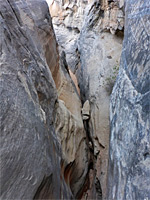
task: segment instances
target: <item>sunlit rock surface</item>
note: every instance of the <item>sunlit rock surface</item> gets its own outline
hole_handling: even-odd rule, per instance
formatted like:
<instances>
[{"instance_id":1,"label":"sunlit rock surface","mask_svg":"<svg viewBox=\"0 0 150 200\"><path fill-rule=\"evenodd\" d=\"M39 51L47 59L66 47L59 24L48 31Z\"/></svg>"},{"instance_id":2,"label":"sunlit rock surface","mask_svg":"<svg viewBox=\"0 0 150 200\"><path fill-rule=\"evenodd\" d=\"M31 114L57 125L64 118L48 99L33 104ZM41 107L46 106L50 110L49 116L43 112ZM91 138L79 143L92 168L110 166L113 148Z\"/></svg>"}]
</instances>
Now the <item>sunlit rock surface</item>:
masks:
<instances>
[{"instance_id":1,"label":"sunlit rock surface","mask_svg":"<svg viewBox=\"0 0 150 200\"><path fill-rule=\"evenodd\" d=\"M124 23L124 16L123 9L124 1L87 1L56 1L54 0L50 6L50 10L58 43L66 53L66 59L70 71L75 75L78 82L75 86L79 85L80 91L80 97L82 101L82 116L86 133L86 137L88 141L88 145L90 152L90 170L88 176L89 181L88 181L87 186L88 192L84 192L83 199L101 199L106 197L107 181L108 152L109 144L109 102L110 96L118 71L122 46Z\"/></svg>"},{"instance_id":2,"label":"sunlit rock surface","mask_svg":"<svg viewBox=\"0 0 150 200\"><path fill-rule=\"evenodd\" d=\"M135 199L150 199L150 125L150 22L150 2L148 1L136 0L138 1L128 0L125 7L125 35L121 60L121 66L117 80L111 98L110 114L111 126L110 151L109 172L108 181L109 179L108 195L108 199L114 200Z\"/></svg>"},{"instance_id":3,"label":"sunlit rock surface","mask_svg":"<svg viewBox=\"0 0 150 200\"><path fill-rule=\"evenodd\" d=\"M20 0L0 0L0 21L1 25L0 32L1 43L0 70L0 97L1 169L0 178L1 186L0 191L1 199L90 199L122 200L127 199L143 199L148 200L150 196L150 183L149 179L150 173L150 138L149 134L150 120L150 80L149 23L150 19L149 14L150 2L140 0L127 0L124 9L124 0L78 0L66 1L50 0L49 4L56 35L56 39L46 0L30 0L26 1ZM110 151L110 160L108 169L108 157L110 124L111 126ZM122 44L124 33L124 13L126 15L125 38L122 52ZM119 69L121 50L122 54L121 66L115 87L113 88ZM110 95L112 90L110 116L109 124L109 113Z\"/></svg>"},{"instance_id":4,"label":"sunlit rock surface","mask_svg":"<svg viewBox=\"0 0 150 200\"><path fill-rule=\"evenodd\" d=\"M89 167L90 163L89 156L89 149L87 145L86 133L85 131L81 114L81 109L82 107L80 98L78 92L74 83L70 75L66 60L65 53L60 50L60 65L58 73L59 73L59 79L57 79L56 83L58 95L58 101L56 105L56 111L55 109L56 114L55 119L55 130L60 142L62 150L62 154L61 165L62 173L68 186L72 192L75 198L80 198L85 190L85 185L88 178Z\"/></svg>"},{"instance_id":5,"label":"sunlit rock surface","mask_svg":"<svg viewBox=\"0 0 150 200\"><path fill-rule=\"evenodd\" d=\"M91 109L90 116L87 127L87 130L91 143L92 141L94 158L93 162L94 164L93 171L93 185L92 189L88 193L89 199L98 199L102 196L104 200L106 198L107 184L107 175L109 140L110 125L109 124L109 103L111 91L117 75L118 71L122 46L122 42L123 34L121 30L114 29L113 35L110 27L111 21L105 15L107 14L107 10L103 9L103 3L102 6L99 2L95 2L86 10L82 28L78 42L78 50L80 57L80 66L79 66L76 74L78 78L82 102L89 100ZM113 16L111 17L114 18L114 23L118 24ZM109 12L113 12L110 7ZM116 6L117 10L119 8ZM107 22L107 27L106 28L106 23Z\"/></svg>"}]
</instances>

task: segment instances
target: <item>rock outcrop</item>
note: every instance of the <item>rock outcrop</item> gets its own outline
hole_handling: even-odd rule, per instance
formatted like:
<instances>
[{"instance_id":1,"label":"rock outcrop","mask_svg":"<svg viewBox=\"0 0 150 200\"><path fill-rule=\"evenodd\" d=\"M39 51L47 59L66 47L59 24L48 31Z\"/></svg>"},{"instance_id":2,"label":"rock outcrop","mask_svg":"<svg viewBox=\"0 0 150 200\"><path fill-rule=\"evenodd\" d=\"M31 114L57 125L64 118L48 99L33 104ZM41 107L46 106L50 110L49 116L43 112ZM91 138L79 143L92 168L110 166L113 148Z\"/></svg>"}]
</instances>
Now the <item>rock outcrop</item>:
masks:
<instances>
[{"instance_id":1,"label":"rock outcrop","mask_svg":"<svg viewBox=\"0 0 150 200\"><path fill-rule=\"evenodd\" d=\"M64 51L60 51L60 66L58 71L59 77L56 81L57 90L58 96L58 103L56 104L55 129L56 133L57 133L62 150L61 167L62 173L68 186L72 192L75 198L80 198L83 194L89 171L90 160L89 159L89 149L87 145L86 133L85 131L81 114L81 109L82 107L80 98L78 92L74 83L70 75L66 60Z\"/></svg>"},{"instance_id":2,"label":"rock outcrop","mask_svg":"<svg viewBox=\"0 0 150 200\"><path fill-rule=\"evenodd\" d=\"M80 35L78 43L78 51L80 55L80 65L76 73L78 78L82 102L89 100L91 109L90 118L88 122L88 133L91 141L93 145L94 163L93 174L94 172L93 181L93 191L89 198L99 199L102 194L104 200L106 196L107 184L107 172L108 160L109 138L110 125L109 124L109 103L111 91L117 74L117 70L119 65L122 45L122 32L116 28L119 27L117 20L118 18L115 19L113 15L117 16L113 9L116 9L117 13L119 9L118 7L114 8L114 3L108 5L109 9L102 4L98 2L94 2L86 11L82 29ZM111 18L111 19L107 19L108 14ZM111 20L114 19L114 24ZM122 12L121 8L119 12ZM94 192L95 196L92 196ZM123 20L123 14L122 17Z\"/></svg>"},{"instance_id":3,"label":"rock outcrop","mask_svg":"<svg viewBox=\"0 0 150 200\"><path fill-rule=\"evenodd\" d=\"M119 71L119 75L111 96L110 117L111 128L110 149L109 174L108 178L109 182L108 195L108 199L114 200L133 199L150 199L150 125L150 38L150 28L149 24L150 18L150 2L148 1L136 0L138 1L127 0L125 8L125 35L121 60L121 66Z\"/></svg>"},{"instance_id":4,"label":"rock outcrop","mask_svg":"<svg viewBox=\"0 0 150 200\"><path fill-rule=\"evenodd\" d=\"M0 21L1 25L0 34L1 41L0 74L0 100L1 154L1 171L0 175L1 185L1 199L50 199L71 198L72 194L67 187L63 177L60 177L61 171L60 162L61 154L60 147L54 129L54 119L55 103L57 99L57 91L51 73L54 70L58 67L58 56L55 38L47 5L45 1L32 1L34 0L24 1L7 0L5 1L0 1Z\"/></svg>"},{"instance_id":5,"label":"rock outcrop","mask_svg":"<svg viewBox=\"0 0 150 200\"><path fill-rule=\"evenodd\" d=\"M69 68L74 69L75 69L79 62L77 52L77 40L82 27L82 22L84 18L84 10L88 2L87 0L83 1L79 0L75 0L69 1L70 0L63 1L59 1L53 0L51 3L50 7L50 11L53 21L53 23L55 31L59 45L65 50L66 54L66 58Z\"/></svg>"},{"instance_id":6,"label":"rock outcrop","mask_svg":"<svg viewBox=\"0 0 150 200\"><path fill-rule=\"evenodd\" d=\"M108 155L109 139L109 104L110 96L118 71L120 59L122 44L124 24L124 13L123 9L124 1L96 1L92 0L78 1L56 1L54 0L50 6L50 10L58 43L66 53L66 58L69 69L76 77L80 90L80 96L83 106L82 111L82 115L86 132L86 136L88 140L88 145L90 150L91 168L89 174L89 184L88 182L89 191L85 193L83 198L92 199L106 198L107 178Z\"/></svg>"},{"instance_id":7,"label":"rock outcrop","mask_svg":"<svg viewBox=\"0 0 150 200\"><path fill-rule=\"evenodd\" d=\"M60 0L50 0L50 9L52 20L45 0L4 0L0 0L0 36L1 40L0 47L0 127L1 140L0 193L2 199L84 199L88 200L93 199L107 200L142 199L148 200L150 196L150 138L149 134L150 120L150 63L149 38L150 2L140 0L127 0L124 10L124 0ZM124 14L126 15L125 22L125 36L121 60L121 67L119 67L124 31ZM109 119L109 114L110 94L112 93ZM109 137L111 127L110 150L109 149ZM52 22L53 20L56 37L53 28ZM108 151L110 156L108 166ZM117 76L117 82L113 88Z\"/></svg>"},{"instance_id":8,"label":"rock outcrop","mask_svg":"<svg viewBox=\"0 0 150 200\"><path fill-rule=\"evenodd\" d=\"M0 2L0 21L1 25L0 36L1 40L0 75L0 106L1 150L1 199L66 199L77 198L82 195L87 176L89 169L87 142L81 114L81 102L78 93L69 73L65 58L65 53L60 51L60 56L47 4L45 1L33 1L35 0L23 1L8 0Z\"/></svg>"}]
</instances>

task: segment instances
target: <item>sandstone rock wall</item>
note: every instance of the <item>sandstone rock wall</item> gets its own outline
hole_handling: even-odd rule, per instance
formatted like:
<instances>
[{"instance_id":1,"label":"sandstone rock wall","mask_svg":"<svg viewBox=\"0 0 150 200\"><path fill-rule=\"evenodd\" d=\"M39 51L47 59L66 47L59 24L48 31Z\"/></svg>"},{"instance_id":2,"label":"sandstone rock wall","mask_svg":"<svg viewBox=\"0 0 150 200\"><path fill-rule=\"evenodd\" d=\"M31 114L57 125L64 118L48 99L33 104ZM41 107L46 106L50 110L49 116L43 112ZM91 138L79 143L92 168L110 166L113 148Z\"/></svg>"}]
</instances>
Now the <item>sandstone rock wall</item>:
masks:
<instances>
[{"instance_id":1,"label":"sandstone rock wall","mask_svg":"<svg viewBox=\"0 0 150 200\"><path fill-rule=\"evenodd\" d=\"M150 120L150 47L150 42L149 38L150 28L149 24L150 18L150 2L138 0L137 1L127 0L125 8L125 34L122 54L121 61L121 65L118 78L112 93L110 110L111 130L110 147L109 178L108 199L122 200L125 199L150 199Z\"/></svg>"},{"instance_id":2,"label":"sandstone rock wall","mask_svg":"<svg viewBox=\"0 0 150 200\"><path fill-rule=\"evenodd\" d=\"M86 142L85 132L81 116L81 102L75 86L68 72L65 56L63 52L59 53L58 46L55 37L48 8L45 1L37 1L29 0L28 2L24 1L6 0L8 1L0 1L0 21L1 25L0 36L1 40L0 75L0 117L1 139L1 199L69 199L80 196L82 194L88 171L88 152ZM85 160L84 164L81 162Z\"/></svg>"},{"instance_id":3,"label":"sandstone rock wall","mask_svg":"<svg viewBox=\"0 0 150 200\"><path fill-rule=\"evenodd\" d=\"M0 107L1 161L1 171L0 175L1 185L1 199L43 199L58 199L62 197L71 198L72 194L68 189L64 180L60 178L60 163L61 153L57 138L54 129L54 115L55 103L57 99L57 91L50 70L54 69L57 64L56 43L50 18L47 5L45 1L23 1L7 0L5 1L0 1L0 36L1 40L0 73ZM45 55L48 49L53 49L54 53L49 55L49 67L46 61Z\"/></svg>"},{"instance_id":4,"label":"sandstone rock wall","mask_svg":"<svg viewBox=\"0 0 150 200\"><path fill-rule=\"evenodd\" d=\"M30 0L26 1L20 0L0 0L0 79L0 110L1 158L0 189L1 199L90 199L150 199L149 177L150 173L149 160L150 156L149 119L150 106L149 49L149 12L150 2L140 0L127 0L124 11L124 0L73 0L51 1L50 10L52 16L57 38L56 40L50 15L45 0ZM124 12L126 16L125 36L122 54L120 71L119 67L124 27ZM109 123L109 103L112 90L110 115L110 125ZM110 151L109 148L109 138L110 127L111 125ZM119 69L119 74L114 89L113 88ZM108 149L110 154L109 165L108 169Z\"/></svg>"},{"instance_id":5,"label":"sandstone rock wall","mask_svg":"<svg viewBox=\"0 0 150 200\"><path fill-rule=\"evenodd\" d=\"M48 8L45 1L11 1L7 0L6 2L1 1L0 17L1 27L0 37L1 39L1 58L0 79L1 85L0 96L1 138L1 199L63 199L80 198L84 192L90 165L89 150L87 143L86 135L81 114L81 110L82 106L78 91L70 75L65 53L57 44Z\"/></svg>"},{"instance_id":6,"label":"sandstone rock wall","mask_svg":"<svg viewBox=\"0 0 150 200\"><path fill-rule=\"evenodd\" d=\"M90 158L91 162L89 174L89 182L86 184L89 191L84 194L82 198L91 199L101 199L106 197L108 156L109 138L109 102L110 96L115 79L117 75L120 59L122 44L124 24L124 20L123 1L92 1L53 1L50 7L50 12L51 12L57 39L58 42L66 53L66 60L71 73L74 73L77 79L80 90L80 96L83 105L87 100L89 103L90 111L88 111L89 115L83 114L84 125L86 132L86 137L88 141L88 145L90 150ZM84 104L82 111L85 112L84 109Z\"/></svg>"},{"instance_id":7,"label":"sandstone rock wall","mask_svg":"<svg viewBox=\"0 0 150 200\"><path fill-rule=\"evenodd\" d=\"M58 44L65 50L66 54L66 59L69 66L72 70L75 69L79 62L77 52L77 38L78 40L80 30L81 30L84 13L84 8L87 1L80 1L82 0L74 1L76 0L71 1L67 0L69 1L52 1L52 3L50 6L50 11L53 21L53 23L57 37Z\"/></svg>"},{"instance_id":8,"label":"sandstone rock wall","mask_svg":"<svg viewBox=\"0 0 150 200\"><path fill-rule=\"evenodd\" d=\"M58 136L61 146L62 150L62 154L61 165L62 173L68 186L71 190L75 198L80 198L85 188L85 184L87 180L87 176L89 171L89 163L90 165L89 156L89 150L87 144L86 134L83 123L81 113L81 109L82 107L78 92L74 83L71 78L66 60L64 51L60 51L60 67L58 72L59 74L59 78L58 80L59 84L56 82L58 97L58 103L56 104L55 129L56 133Z\"/></svg>"},{"instance_id":9,"label":"sandstone rock wall","mask_svg":"<svg viewBox=\"0 0 150 200\"><path fill-rule=\"evenodd\" d=\"M88 131L91 142L92 140L93 148L94 159L93 161L94 165L93 172L93 189L92 187L93 192L89 191L88 195L90 200L92 198L99 199L102 192L103 199L106 199L107 181L108 151L109 147L109 104L111 91L117 74L117 69L119 66L122 44L122 32L118 30L117 26L117 22L115 18L111 14L112 12L115 16L117 15L113 10L112 6L114 6L113 3L110 5L109 10L106 6L103 11L103 6L98 2L94 2L89 9L86 10L85 18L83 24L78 43L78 49L80 56L80 66L76 74L78 78L82 102L89 100L91 109L90 118L88 122ZM116 4L116 13L119 9ZM107 18L109 12L110 19ZM114 20L112 24L112 19Z\"/></svg>"}]
</instances>

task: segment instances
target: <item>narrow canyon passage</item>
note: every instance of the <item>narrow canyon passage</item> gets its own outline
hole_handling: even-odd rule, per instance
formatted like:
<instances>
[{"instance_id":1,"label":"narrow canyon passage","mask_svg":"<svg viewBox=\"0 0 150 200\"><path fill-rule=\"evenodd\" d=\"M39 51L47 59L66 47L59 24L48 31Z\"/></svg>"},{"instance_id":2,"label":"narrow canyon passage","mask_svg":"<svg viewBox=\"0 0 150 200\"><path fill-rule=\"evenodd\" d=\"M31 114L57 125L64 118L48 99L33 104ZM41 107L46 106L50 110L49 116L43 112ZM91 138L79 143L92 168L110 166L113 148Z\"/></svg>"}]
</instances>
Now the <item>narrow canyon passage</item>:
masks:
<instances>
[{"instance_id":1,"label":"narrow canyon passage","mask_svg":"<svg viewBox=\"0 0 150 200\"><path fill-rule=\"evenodd\" d=\"M78 108L77 113L74 113L75 105L77 104L75 99L69 96L69 100L67 94L63 95L58 91L59 99L63 100L66 106L69 110L75 116L81 112L84 126L80 134L86 137L86 143L87 147L84 153L88 155L85 159L80 161L80 166L86 174L82 179L77 180L78 182L83 181L82 193L78 196L83 199L106 199L107 187L108 159L110 126L109 121L109 104L111 92L118 73L123 39L124 25L123 2L118 3L105 1L102 2L98 1L54 1L56 0L49 2L50 12L59 49L65 53L67 67L68 67L70 75L77 89L81 103L82 109ZM62 146L66 145L63 138L66 133L66 129L61 132ZM73 147L69 146L68 148L70 151ZM69 109L73 104L73 110ZM65 87L62 82L61 87ZM75 188L71 186L73 192ZM75 161L81 158L76 158ZM61 116L63 117L63 112ZM69 158L67 158L69 163Z\"/></svg>"},{"instance_id":2,"label":"narrow canyon passage","mask_svg":"<svg viewBox=\"0 0 150 200\"><path fill-rule=\"evenodd\" d=\"M150 194L150 59L150 2L145 0L45 0L0 0L0 114L0 199L5 200L30 200L34 199L45 200L63 199L68 200L74 199L91 200L150 200Z\"/></svg>"}]
</instances>

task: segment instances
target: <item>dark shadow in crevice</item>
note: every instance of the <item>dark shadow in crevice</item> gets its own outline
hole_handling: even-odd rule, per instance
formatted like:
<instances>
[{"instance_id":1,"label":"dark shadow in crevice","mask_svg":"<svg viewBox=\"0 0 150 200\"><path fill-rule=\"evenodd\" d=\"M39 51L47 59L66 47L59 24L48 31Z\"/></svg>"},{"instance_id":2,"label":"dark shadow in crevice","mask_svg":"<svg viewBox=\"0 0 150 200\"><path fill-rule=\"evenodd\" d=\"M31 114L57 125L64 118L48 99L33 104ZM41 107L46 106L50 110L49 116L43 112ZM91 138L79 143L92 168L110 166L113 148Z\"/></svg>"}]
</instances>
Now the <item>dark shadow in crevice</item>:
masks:
<instances>
[{"instance_id":1,"label":"dark shadow in crevice","mask_svg":"<svg viewBox=\"0 0 150 200\"><path fill-rule=\"evenodd\" d=\"M34 196L33 199L36 200L52 199L52 190L53 192L52 183L52 173L50 176L46 177L44 177L40 185L37 190L37 191Z\"/></svg>"}]
</instances>

